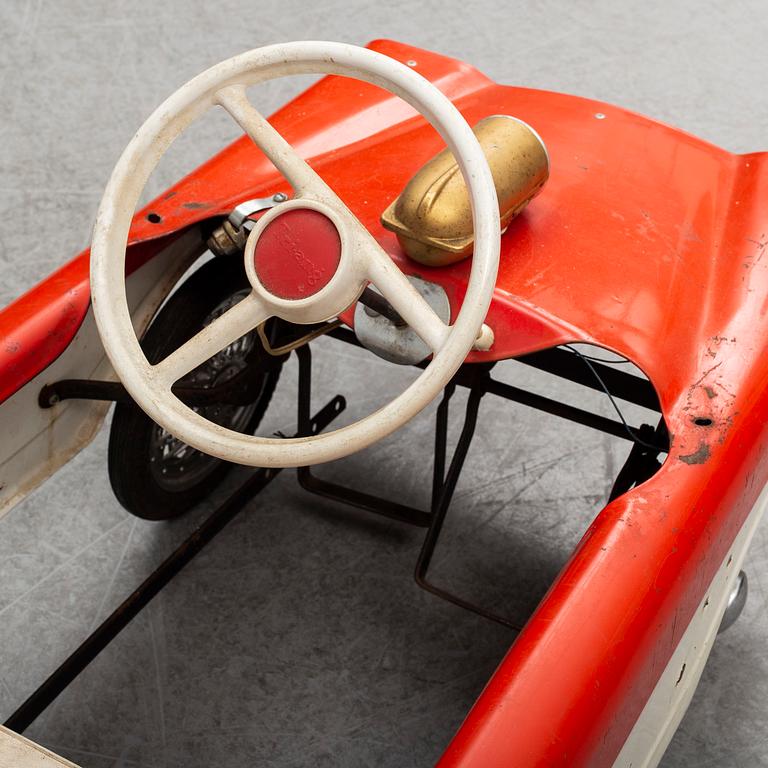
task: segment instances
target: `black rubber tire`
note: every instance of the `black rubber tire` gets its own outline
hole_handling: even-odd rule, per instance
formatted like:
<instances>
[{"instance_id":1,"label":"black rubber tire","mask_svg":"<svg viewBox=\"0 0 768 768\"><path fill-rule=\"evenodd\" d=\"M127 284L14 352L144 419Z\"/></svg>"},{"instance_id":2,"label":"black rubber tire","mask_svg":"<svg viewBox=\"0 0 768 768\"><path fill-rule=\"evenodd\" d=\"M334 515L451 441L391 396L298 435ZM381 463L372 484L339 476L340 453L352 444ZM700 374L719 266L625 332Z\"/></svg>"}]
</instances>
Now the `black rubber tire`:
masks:
<instances>
[{"instance_id":1,"label":"black rubber tire","mask_svg":"<svg viewBox=\"0 0 768 768\"><path fill-rule=\"evenodd\" d=\"M210 473L188 487L170 490L158 482L150 465L156 425L135 403L117 403L113 416L108 447L108 472L111 485L117 499L128 512L146 520L165 520L180 516L209 495L223 479L232 464L210 456ZM157 362L176 349L201 329L206 318L231 296L249 287L241 262L219 258L206 263L191 275L175 292L157 314L142 339L142 348L150 362ZM244 431L251 434L256 430L266 411L282 370L279 365L267 372L254 410ZM258 341L260 355L266 354Z\"/></svg>"}]
</instances>

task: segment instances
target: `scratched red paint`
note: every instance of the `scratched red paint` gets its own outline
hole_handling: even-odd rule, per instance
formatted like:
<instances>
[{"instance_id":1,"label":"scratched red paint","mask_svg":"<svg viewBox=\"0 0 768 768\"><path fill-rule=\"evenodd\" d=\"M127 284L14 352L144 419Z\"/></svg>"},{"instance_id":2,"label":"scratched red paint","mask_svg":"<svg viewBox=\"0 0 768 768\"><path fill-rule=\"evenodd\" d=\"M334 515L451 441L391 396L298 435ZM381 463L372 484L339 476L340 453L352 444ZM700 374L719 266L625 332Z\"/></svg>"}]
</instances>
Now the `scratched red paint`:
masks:
<instances>
[{"instance_id":1,"label":"scratched red paint","mask_svg":"<svg viewBox=\"0 0 768 768\"><path fill-rule=\"evenodd\" d=\"M453 98L470 123L493 113L510 113L527 121L541 134L550 151L552 171L547 187L504 235L497 289L488 318L497 339L489 354L473 353L472 360L504 358L570 340L589 340L627 355L647 373L656 386L674 442L668 461L652 479L612 503L599 515L486 688L441 760L441 766L610 766L768 475L766 313L768 259L763 259L768 229L768 161L763 153L738 157L676 130L618 108L579 98L494 84L465 64L393 42L377 42L372 46L401 60L411 60ZM371 86L328 77L274 115L273 124L303 153L405 271L443 284L455 312L464 294L468 262L432 270L409 261L377 219L411 174L441 146L436 134L399 103ZM84 254L0 315L0 368L5 396L64 350L87 306L87 258ZM148 206L135 220L130 243L139 243L231 209L241 200L287 190L284 183L250 142L242 138ZM190 209L184 202L211 204L209 209ZM161 217L156 225L145 219L150 209ZM698 416L713 421L706 427L696 424Z\"/></svg>"}]
</instances>

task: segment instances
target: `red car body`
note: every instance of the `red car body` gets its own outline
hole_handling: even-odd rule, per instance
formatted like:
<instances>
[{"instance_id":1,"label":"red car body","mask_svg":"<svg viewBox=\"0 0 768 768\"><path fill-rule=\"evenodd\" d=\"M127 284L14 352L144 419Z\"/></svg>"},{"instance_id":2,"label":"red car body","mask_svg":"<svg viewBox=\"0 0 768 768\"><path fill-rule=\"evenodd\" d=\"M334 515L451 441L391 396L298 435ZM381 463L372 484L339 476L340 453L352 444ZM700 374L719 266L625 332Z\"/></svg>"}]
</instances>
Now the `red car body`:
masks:
<instances>
[{"instance_id":1,"label":"red car body","mask_svg":"<svg viewBox=\"0 0 768 768\"><path fill-rule=\"evenodd\" d=\"M501 266L488 319L497 339L490 352L472 352L469 361L506 359L566 342L586 341L616 352L633 361L654 384L671 437L670 453L657 475L607 505L588 528L575 552L510 649L441 759L440 766L611 766L615 760L767 480L768 377L768 161L765 154L734 155L680 131L619 108L581 98L496 84L466 64L398 43L377 41L371 47L403 62L408 61L452 99L471 125L489 114L512 114L533 126L545 142L551 158L551 178L542 192L502 237ZM403 102L377 88L348 79L326 77L276 113L270 121L314 167L406 273L443 285L456 313L467 283L468 262L431 269L410 261L378 219L412 174L442 146L438 135ZM225 215L240 201L287 190L285 182L251 141L240 138L136 214L130 237L128 270L136 269L185 229L206 218ZM66 351L89 308L88 256L86 251L0 313L0 398L7 399Z\"/></svg>"}]
</instances>

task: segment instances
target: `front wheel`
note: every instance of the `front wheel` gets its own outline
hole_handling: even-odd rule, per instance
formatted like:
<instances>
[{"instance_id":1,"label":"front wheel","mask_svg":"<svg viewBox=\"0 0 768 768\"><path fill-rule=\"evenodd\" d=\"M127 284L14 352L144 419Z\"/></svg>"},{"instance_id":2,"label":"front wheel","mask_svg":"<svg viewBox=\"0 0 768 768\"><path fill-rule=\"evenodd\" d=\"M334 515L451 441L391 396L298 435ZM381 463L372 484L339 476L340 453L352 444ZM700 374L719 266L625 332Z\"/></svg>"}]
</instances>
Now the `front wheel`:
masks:
<instances>
[{"instance_id":1,"label":"front wheel","mask_svg":"<svg viewBox=\"0 0 768 768\"><path fill-rule=\"evenodd\" d=\"M198 451L175 437L147 417L137 405L132 403L117 403L111 426L108 455L109 478L115 496L126 510L143 519L166 520L181 515L207 496L223 479L231 464ZM241 264L215 259L205 264L180 285L154 318L142 340L142 348L150 364L158 362L247 295L251 290ZM244 433L253 434L264 416L280 375L281 367L277 359L266 354L257 331L253 330L216 354L178 382L180 386L206 388L222 385L253 365L256 382L249 375L248 388L256 394L252 401L241 405L218 403L193 408L205 418L230 429Z\"/></svg>"}]
</instances>

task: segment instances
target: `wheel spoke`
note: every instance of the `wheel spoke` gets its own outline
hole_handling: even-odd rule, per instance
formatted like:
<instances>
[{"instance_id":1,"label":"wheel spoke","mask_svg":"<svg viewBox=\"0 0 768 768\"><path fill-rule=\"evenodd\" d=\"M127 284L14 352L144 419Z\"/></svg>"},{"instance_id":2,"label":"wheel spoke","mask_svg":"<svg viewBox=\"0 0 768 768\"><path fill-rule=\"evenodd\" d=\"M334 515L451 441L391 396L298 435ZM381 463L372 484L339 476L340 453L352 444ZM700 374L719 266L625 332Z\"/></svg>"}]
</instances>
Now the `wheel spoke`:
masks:
<instances>
[{"instance_id":1,"label":"wheel spoke","mask_svg":"<svg viewBox=\"0 0 768 768\"><path fill-rule=\"evenodd\" d=\"M153 367L154 374L159 380L169 387L176 381L249 332L269 318L269 314L263 304L254 293L251 293L206 326L188 341Z\"/></svg>"}]
</instances>

